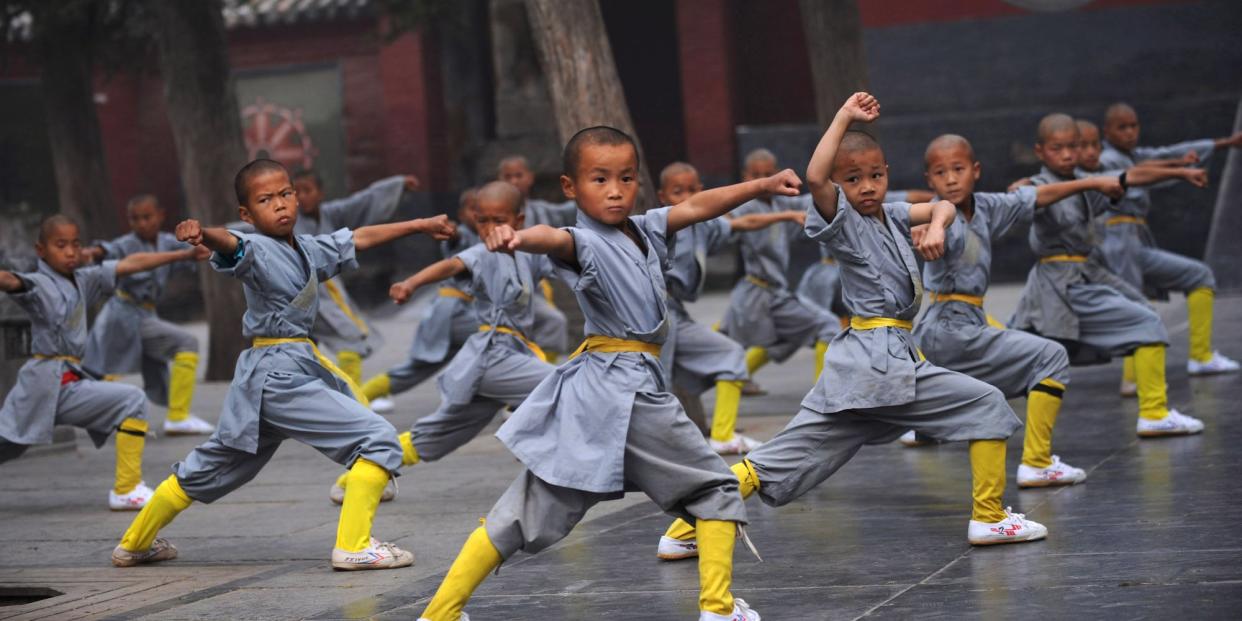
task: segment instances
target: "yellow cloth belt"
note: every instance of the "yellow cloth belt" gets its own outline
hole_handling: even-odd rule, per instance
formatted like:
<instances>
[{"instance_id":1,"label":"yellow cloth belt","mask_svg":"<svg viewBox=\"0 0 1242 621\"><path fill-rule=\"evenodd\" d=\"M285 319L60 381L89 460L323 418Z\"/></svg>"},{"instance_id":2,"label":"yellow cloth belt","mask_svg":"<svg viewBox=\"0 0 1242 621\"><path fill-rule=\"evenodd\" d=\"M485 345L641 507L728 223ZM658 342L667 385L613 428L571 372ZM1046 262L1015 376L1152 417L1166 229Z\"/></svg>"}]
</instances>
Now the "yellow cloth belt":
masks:
<instances>
[{"instance_id":1,"label":"yellow cloth belt","mask_svg":"<svg viewBox=\"0 0 1242 621\"><path fill-rule=\"evenodd\" d=\"M529 339L519 331L503 326L495 326L484 324L479 327L479 332L493 331L499 333L512 335L520 340L542 361L547 362L548 360L546 353L534 342Z\"/></svg>"},{"instance_id":2,"label":"yellow cloth belt","mask_svg":"<svg viewBox=\"0 0 1242 621\"><path fill-rule=\"evenodd\" d=\"M764 280L754 276L748 275L745 278L746 281L751 283L762 288L767 289L771 287L770 283Z\"/></svg>"},{"instance_id":3,"label":"yellow cloth belt","mask_svg":"<svg viewBox=\"0 0 1242 621\"><path fill-rule=\"evenodd\" d=\"M438 293L440 297L449 297L461 299L467 302L474 302L474 297L459 289L452 287L445 287L440 287Z\"/></svg>"},{"instance_id":4,"label":"yellow cloth belt","mask_svg":"<svg viewBox=\"0 0 1242 621\"><path fill-rule=\"evenodd\" d=\"M984 299L983 296L979 296L957 293L946 293L930 292L933 303L954 302L963 302L977 307L982 308Z\"/></svg>"},{"instance_id":5,"label":"yellow cloth belt","mask_svg":"<svg viewBox=\"0 0 1242 621\"><path fill-rule=\"evenodd\" d=\"M1147 225L1147 221L1142 217L1123 215L1110 217L1106 222L1106 226L1113 226L1123 224Z\"/></svg>"},{"instance_id":6,"label":"yellow cloth belt","mask_svg":"<svg viewBox=\"0 0 1242 621\"><path fill-rule=\"evenodd\" d=\"M1082 263L1087 261L1087 255L1058 254L1042 257L1039 259L1040 263L1054 263L1059 262Z\"/></svg>"},{"instance_id":7,"label":"yellow cloth belt","mask_svg":"<svg viewBox=\"0 0 1242 621\"><path fill-rule=\"evenodd\" d=\"M913 326L912 321L883 317L862 317L854 316L850 318L850 328L854 330L871 330L888 327L894 327L908 330L912 330Z\"/></svg>"},{"instance_id":8,"label":"yellow cloth belt","mask_svg":"<svg viewBox=\"0 0 1242 621\"><path fill-rule=\"evenodd\" d=\"M329 280L322 283L327 291L331 299L356 326L364 336L368 335L369 329L365 322L357 316L346 302L340 290L333 281Z\"/></svg>"},{"instance_id":9,"label":"yellow cloth belt","mask_svg":"<svg viewBox=\"0 0 1242 621\"><path fill-rule=\"evenodd\" d=\"M56 360L70 362L77 365L81 365L81 361L79 357L66 355L55 355L33 354L33 358L40 360Z\"/></svg>"},{"instance_id":10,"label":"yellow cloth belt","mask_svg":"<svg viewBox=\"0 0 1242 621\"><path fill-rule=\"evenodd\" d=\"M156 306L154 303L148 302L141 302L126 292L121 290L115 291L115 296L126 302L143 308L149 310L155 310Z\"/></svg>"},{"instance_id":11,"label":"yellow cloth belt","mask_svg":"<svg viewBox=\"0 0 1242 621\"><path fill-rule=\"evenodd\" d=\"M554 291L552 285L548 279L543 279L538 282L543 296L550 306L556 308L554 297Z\"/></svg>"},{"instance_id":12,"label":"yellow cloth belt","mask_svg":"<svg viewBox=\"0 0 1242 621\"><path fill-rule=\"evenodd\" d=\"M838 262L834 258L830 257L822 257L820 261L823 264L834 265Z\"/></svg>"},{"instance_id":13,"label":"yellow cloth belt","mask_svg":"<svg viewBox=\"0 0 1242 621\"><path fill-rule=\"evenodd\" d=\"M631 340L605 336L594 335L586 338L578 348L570 355L571 359L587 351L593 351L602 353L619 352L633 352L646 353L659 358L662 345L635 340Z\"/></svg>"},{"instance_id":14,"label":"yellow cloth belt","mask_svg":"<svg viewBox=\"0 0 1242 621\"><path fill-rule=\"evenodd\" d=\"M369 408L369 401L357 383L328 358L322 354L313 341L308 338L302 337L279 338L275 337L255 337L252 341L252 347L257 348L268 347L283 344L304 344L310 346L314 355L320 364L347 384L356 400Z\"/></svg>"}]
</instances>

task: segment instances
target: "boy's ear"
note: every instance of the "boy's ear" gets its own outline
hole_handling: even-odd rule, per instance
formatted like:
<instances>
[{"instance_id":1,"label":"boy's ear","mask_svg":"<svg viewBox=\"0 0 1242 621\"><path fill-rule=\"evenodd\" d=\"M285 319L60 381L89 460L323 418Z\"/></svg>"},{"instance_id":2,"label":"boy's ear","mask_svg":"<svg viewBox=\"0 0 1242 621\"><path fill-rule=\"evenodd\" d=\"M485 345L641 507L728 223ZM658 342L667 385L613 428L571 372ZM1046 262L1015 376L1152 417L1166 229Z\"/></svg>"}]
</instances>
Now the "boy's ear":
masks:
<instances>
[{"instance_id":1,"label":"boy's ear","mask_svg":"<svg viewBox=\"0 0 1242 621\"><path fill-rule=\"evenodd\" d=\"M520 229L524 228L525 216L524 211L519 211L514 221L515 223L514 229Z\"/></svg>"},{"instance_id":2,"label":"boy's ear","mask_svg":"<svg viewBox=\"0 0 1242 621\"><path fill-rule=\"evenodd\" d=\"M928 188L934 190L934 188L932 185L930 178L930 174L929 172L925 170L924 174L924 178L927 184Z\"/></svg>"},{"instance_id":3,"label":"boy's ear","mask_svg":"<svg viewBox=\"0 0 1242 621\"><path fill-rule=\"evenodd\" d=\"M568 175L560 175L560 181L562 190L567 199L576 199L576 192L573 180Z\"/></svg>"},{"instance_id":4,"label":"boy's ear","mask_svg":"<svg viewBox=\"0 0 1242 621\"><path fill-rule=\"evenodd\" d=\"M44 258L46 252L46 248L45 244L41 241L36 241L35 246L36 253L40 258Z\"/></svg>"},{"instance_id":5,"label":"boy's ear","mask_svg":"<svg viewBox=\"0 0 1242 621\"><path fill-rule=\"evenodd\" d=\"M239 205L238 210L239 216L241 219L243 221L250 224L254 224L249 208L243 205Z\"/></svg>"},{"instance_id":6,"label":"boy's ear","mask_svg":"<svg viewBox=\"0 0 1242 621\"><path fill-rule=\"evenodd\" d=\"M973 178L976 182L980 179L981 175L981 162L975 161L972 166L973 172Z\"/></svg>"}]
</instances>

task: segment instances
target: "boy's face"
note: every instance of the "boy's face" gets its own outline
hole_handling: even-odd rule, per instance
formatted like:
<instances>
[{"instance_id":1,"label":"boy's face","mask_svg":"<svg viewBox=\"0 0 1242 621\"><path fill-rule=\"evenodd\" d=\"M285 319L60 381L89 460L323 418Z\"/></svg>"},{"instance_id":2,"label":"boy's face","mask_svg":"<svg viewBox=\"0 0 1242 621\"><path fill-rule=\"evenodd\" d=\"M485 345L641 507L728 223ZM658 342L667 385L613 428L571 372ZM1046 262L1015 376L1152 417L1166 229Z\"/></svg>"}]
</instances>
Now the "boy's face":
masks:
<instances>
[{"instance_id":1,"label":"boy's face","mask_svg":"<svg viewBox=\"0 0 1242 621\"><path fill-rule=\"evenodd\" d=\"M287 173L280 171L270 171L254 177L249 181L247 193L247 204L239 206L239 214L242 220L253 225L261 233L272 237L286 238L292 235L297 216L299 196L290 182Z\"/></svg>"},{"instance_id":2,"label":"boy's face","mask_svg":"<svg viewBox=\"0 0 1242 621\"><path fill-rule=\"evenodd\" d=\"M888 165L881 149L868 149L838 155L831 178L841 189L849 203L861 214L867 216L876 216L882 211L881 207L888 188Z\"/></svg>"},{"instance_id":3,"label":"boy's face","mask_svg":"<svg viewBox=\"0 0 1242 621\"><path fill-rule=\"evenodd\" d=\"M686 171L668 176L658 193L658 197L662 205L668 206L677 205L702 190L702 186L698 174L692 171Z\"/></svg>"},{"instance_id":4,"label":"boy's face","mask_svg":"<svg viewBox=\"0 0 1242 621\"><path fill-rule=\"evenodd\" d=\"M45 239L36 243L36 254L55 271L64 276L70 276L80 264L80 254L81 244L78 227L72 224L61 224L53 227Z\"/></svg>"},{"instance_id":5,"label":"boy's face","mask_svg":"<svg viewBox=\"0 0 1242 621\"><path fill-rule=\"evenodd\" d=\"M520 161L511 161L503 164L500 169L499 180L507 182L513 185L522 193L523 197L528 197L532 186L535 180L534 174L527 166Z\"/></svg>"},{"instance_id":6,"label":"boy's face","mask_svg":"<svg viewBox=\"0 0 1242 621\"><path fill-rule=\"evenodd\" d=\"M777 170L777 163L774 159L768 158L758 158L748 163L745 167L742 175L744 181L750 181L765 178L776 174Z\"/></svg>"},{"instance_id":7,"label":"boy's face","mask_svg":"<svg viewBox=\"0 0 1242 621\"><path fill-rule=\"evenodd\" d=\"M486 238L495 227L506 224L514 229L521 229L524 225L524 215L514 206L502 200L479 200L475 216L477 231L481 237Z\"/></svg>"},{"instance_id":8,"label":"boy's face","mask_svg":"<svg viewBox=\"0 0 1242 621\"><path fill-rule=\"evenodd\" d=\"M1104 129L1105 136L1110 143L1122 150L1127 152L1133 150L1137 145L1140 133L1140 126L1136 114L1131 111L1122 111L1113 114L1106 122Z\"/></svg>"},{"instance_id":9,"label":"boy's face","mask_svg":"<svg viewBox=\"0 0 1242 621\"><path fill-rule=\"evenodd\" d=\"M148 242L154 242L164 222L165 213L156 201L148 200L132 205L128 211L128 221L132 231L141 239Z\"/></svg>"},{"instance_id":10,"label":"boy's face","mask_svg":"<svg viewBox=\"0 0 1242 621\"><path fill-rule=\"evenodd\" d=\"M1034 149L1037 156L1045 166L1058 175L1065 177L1071 176L1077 163L1080 138L1077 129L1064 129L1055 131L1044 137L1043 141L1036 144Z\"/></svg>"},{"instance_id":11,"label":"boy's face","mask_svg":"<svg viewBox=\"0 0 1242 621\"><path fill-rule=\"evenodd\" d=\"M459 207L457 213L457 217L458 221L472 230L479 233L477 215L478 207L478 203L476 199L472 197L462 203Z\"/></svg>"},{"instance_id":12,"label":"boy's face","mask_svg":"<svg viewBox=\"0 0 1242 621\"><path fill-rule=\"evenodd\" d=\"M1095 127L1080 127L1079 131L1080 139L1079 143L1080 147L1078 153L1078 166L1086 170L1093 171L1100 169L1099 159L1102 151L1102 147L1099 132Z\"/></svg>"},{"instance_id":13,"label":"boy's face","mask_svg":"<svg viewBox=\"0 0 1242 621\"><path fill-rule=\"evenodd\" d=\"M307 175L299 178L293 182L293 186L296 191L298 205L303 214L314 217L318 215L323 196L322 191L315 179L314 175Z\"/></svg>"},{"instance_id":14,"label":"boy's face","mask_svg":"<svg viewBox=\"0 0 1242 621\"><path fill-rule=\"evenodd\" d=\"M619 145L587 144L580 148L578 169L573 177L562 175L561 182L566 197L574 199L580 209L595 220L611 226L620 226L632 211L639 191L638 160L634 146L629 144Z\"/></svg>"},{"instance_id":15,"label":"boy's face","mask_svg":"<svg viewBox=\"0 0 1242 621\"><path fill-rule=\"evenodd\" d=\"M981 173L980 164L974 159L969 149L962 145L955 145L947 148L937 149L929 154L925 175L929 185L941 199L947 200L958 206L964 205L972 193Z\"/></svg>"}]
</instances>

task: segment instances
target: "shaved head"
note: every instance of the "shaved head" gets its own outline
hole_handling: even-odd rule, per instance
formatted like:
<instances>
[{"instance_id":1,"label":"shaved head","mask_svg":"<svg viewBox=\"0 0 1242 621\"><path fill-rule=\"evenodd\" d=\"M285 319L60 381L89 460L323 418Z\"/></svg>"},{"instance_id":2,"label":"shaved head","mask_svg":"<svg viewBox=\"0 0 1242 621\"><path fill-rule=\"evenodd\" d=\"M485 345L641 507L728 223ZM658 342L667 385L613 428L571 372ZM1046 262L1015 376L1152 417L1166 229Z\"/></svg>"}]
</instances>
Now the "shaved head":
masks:
<instances>
[{"instance_id":1,"label":"shaved head","mask_svg":"<svg viewBox=\"0 0 1242 621\"><path fill-rule=\"evenodd\" d=\"M1105 126L1121 120L1131 118L1137 119L1137 114L1133 107L1126 103L1122 102L1118 102L1111 105L1106 109L1104 119Z\"/></svg>"},{"instance_id":2,"label":"shaved head","mask_svg":"<svg viewBox=\"0 0 1242 621\"><path fill-rule=\"evenodd\" d=\"M745 156L743 166L747 168L756 163L763 162L771 162L774 166L777 161L775 154L771 151L765 148L759 148L751 151Z\"/></svg>"},{"instance_id":3,"label":"shaved head","mask_svg":"<svg viewBox=\"0 0 1242 621\"><path fill-rule=\"evenodd\" d=\"M977 161L971 144L967 139L962 136L954 134L944 134L932 140L927 147L925 151L925 163L930 164L931 158L936 152L955 149L959 148L965 150L972 162Z\"/></svg>"},{"instance_id":4,"label":"shaved head","mask_svg":"<svg viewBox=\"0 0 1242 621\"><path fill-rule=\"evenodd\" d=\"M521 208L523 201L522 193L516 187L509 183L504 181L492 181L478 189L475 196L479 202L495 202L508 204L516 214Z\"/></svg>"},{"instance_id":5,"label":"shaved head","mask_svg":"<svg viewBox=\"0 0 1242 621\"><path fill-rule=\"evenodd\" d=\"M1099 134L1099 127L1093 122L1086 119L1076 119L1075 122L1080 134L1087 131L1093 131Z\"/></svg>"},{"instance_id":6,"label":"shaved head","mask_svg":"<svg viewBox=\"0 0 1242 621\"><path fill-rule=\"evenodd\" d=\"M77 222L70 217L62 214L55 214L44 219L40 225L38 240L41 243L46 243L49 237L60 227L69 226L79 229Z\"/></svg>"},{"instance_id":7,"label":"shaved head","mask_svg":"<svg viewBox=\"0 0 1242 621\"><path fill-rule=\"evenodd\" d=\"M671 177L682 174L691 173L698 176L698 170L689 163L677 161L667 165L661 172L659 176L659 182L661 186L665 185Z\"/></svg>"},{"instance_id":8,"label":"shaved head","mask_svg":"<svg viewBox=\"0 0 1242 621\"><path fill-rule=\"evenodd\" d=\"M157 209L160 208L157 197L152 194L139 194L129 199L126 206L128 212L139 206L148 203L155 205Z\"/></svg>"},{"instance_id":9,"label":"shaved head","mask_svg":"<svg viewBox=\"0 0 1242 621\"><path fill-rule=\"evenodd\" d=\"M1036 143L1043 144L1048 137L1057 132L1066 131L1070 131L1077 134L1078 130L1077 126L1073 118L1066 114L1060 113L1054 113L1046 116L1038 123Z\"/></svg>"},{"instance_id":10,"label":"shaved head","mask_svg":"<svg viewBox=\"0 0 1242 621\"><path fill-rule=\"evenodd\" d=\"M844 135L837 151L838 156L857 153L874 150L881 150L880 145L876 139L868 133L857 130L848 130Z\"/></svg>"},{"instance_id":11,"label":"shaved head","mask_svg":"<svg viewBox=\"0 0 1242 621\"><path fill-rule=\"evenodd\" d=\"M503 169L507 166L512 165L519 165L524 168L530 170L529 160L525 156L519 155L509 155L500 160L497 167L499 173L503 173Z\"/></svg>"}]
</instances>

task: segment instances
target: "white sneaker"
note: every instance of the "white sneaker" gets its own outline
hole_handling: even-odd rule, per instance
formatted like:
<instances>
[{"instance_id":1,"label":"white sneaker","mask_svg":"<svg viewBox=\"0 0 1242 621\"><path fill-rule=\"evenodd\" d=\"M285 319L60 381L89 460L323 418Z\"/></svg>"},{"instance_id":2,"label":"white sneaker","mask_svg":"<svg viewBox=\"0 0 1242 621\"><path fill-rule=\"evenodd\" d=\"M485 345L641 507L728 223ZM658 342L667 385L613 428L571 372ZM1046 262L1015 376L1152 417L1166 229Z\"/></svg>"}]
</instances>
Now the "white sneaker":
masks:
<instances>
[{"instance_id":1,"label":"white sneaker","mask_svg":"<svg viewBox=\"0 0 1242 621\"><path fill-rule=\"evenodd\" d=\"M1044 539L1047 534L1047 528L1041 524L1030 520L1026 520L1024 514L1013 513L1010 507L1005 507L1006 518L996 523L987 523L971 520L968 527L968 540L971 545L989 545L1024 542Z\"/></svg>"},{"instance_id":2,"label":"white sneaker","mask_svg":"<svg viewBox=\"0 0 1242 621\"><path fill-rule=\"evenodd\" d=\"M113 511L134 511L141 510L145 505L153 494L153 490L145 485L145 483L140 482L134 489L125 494L118 494L113 491L109 491L109 508Z\"/></svg>"},{"instance_id":3,"label":"white sneaker","mask_svg":"<svg viewBox=\"0 0 1242 621\"><path fill-rule=\"evenodd\" d=\"M384 396L370 400L370 406L373 412L380 413L389 413L395 409L395 402L390 397Z\"/></svg>"},{"instance_id":4,"label":"white sneaker","mask_svg":"<svg viewBox=\"0 0 1242 621\"><path fill-rule=\"evenodd\" d=\"M166 419L163 426L164 434L168 436L181 435L208 435L214 432L215 426L203 419L191 414L185 420L179 421L171 421Z\"/></svg>"},{"instance_id":5,"label":"white sneaker","mask_svg":"<svg viewBox=\"0 0 1242 621\"><path fill-rule=\"evenodd\" d=\"M387 502L395 499L398 493L398 488L394 478L390 478L388 482L385 486L380 499L381 502ZM334 482L330 490L330 500L335 504L342 505L345 495L345 488Z\"/></svg>"},{"instance_id":6,"label":"white sneaker","mask_svg":"<svg viewBox=\"0 0 1242 621\"><path fill-rule=\"evenodd\" d=\"M1137 424L1137 435L1141 437L1153 437L1179 435L1188 435L1200 433L1205 425L1198 419L1182 414L1175 409L1170 408L1166 417L1154 420L1139 417Z\"/></svg>"},{"instance_id":7,"label":"white sneaker","mask_svg":"<svg viewBox=\"0 0 1242 621\"><path fill-rule=\"evenodd\" d=\"M1061 461L1058 456L1052 455L1052 464L1045 468L1036 468L1020 463L1017 473L1018 487L1023 488L1043 487L1071 485L1084 481L1087 477L1085 470L1073 467Z\"/></svg>"},{"instance_id":8,"label":"white sneaker","mask_svg":"<svg viewBox=\"0 0 1242 621\"><path fill-rule=\"evenodd\" d=\"M177 548L164 538L156 538L148 550L140 552L133 552L125 549L118 545L112 553L111 560L112 564L117 567L128 567L167 560L175 559L178 554Z\"/></svg>"},{"instance_id":9,"label":"white sneaker","mask_svg":"<svg viewBox=\"0 0 1242 621\"><path fill-rule=\"evenodd\" d=\"M1199 362L1192 359L1188 360L1187 365L1187 370L1189 375L1195 376L1237 372L1242 369L1242 365L1218 352L1214 351L1211 358L1206 362Z\"/></svg>"},{"instance_id":10,"label":"white sneaker","mask_svg":"<svg viewBox=\"0 0 1242 621\"><path fill-rule=\"evenodd\" d=\"M723 442L718 441L709 438L709 444L713 451L720 455L743 455L761 446L762 442L756 440L744 435L735 433L734 437L730 440Z\"/></svg>"},{"instance_id":11,"label":"white sneaker","mask_svg":"<svg viewBox=\"0 0 1242 621\"><path fill-rule=\"evenodd\" d=\"M742 396L763 396L769 394L768 391L754 381L748 380L743 385L741 392Z\"/></svg>"},{"instance_id":12,"label":"white sneaker","mask_svg":"<svg viewBox=\"0 0 1242 621\"><path fill-rule=\"evenodd\" d=\"M414 555L390 543L382 542L372 538L369 545L366 549L356 552L347 552L338 548L334 548L332 553L331 564L334 569L350 571L355 570L374 570L400 568L414 564Z\"/></svg>"},{"instance_id":13,"label":"white sneaker","mask_svg":"<svg viewBox=\"0 0 1242 621\"><path fill-rule=\"evenodd\" d=\"M697 539L681 540L665 536L661 536L657 552L657 558L668 561L698 557Z\"/></svg>"},{"instance_id":14,"label":"white sneaker","mask_svg":"<svg viewBox=\"0 0 1242 621\"><path fill-rule=\"evenodd\" d=\"M470 621L469 616L464 612L462 612L459 617L459 621ZM431 621L422 617L421 617L417 621Z\"/></svg>"},{"instance_id":15,"label":"white sneaker","mask_svg":"<svg viewBox=\"0 0 1242 621\"><path fill-rule=\"evenodd\" d=\"M762 621L758 612L750 608L744 600L734 597L734 609L730 615L722 615L704 611L700 612L699 621Z\"/></svg>"},{"instance_id":16,"label":"white sneaker","mask_svg":"<svg viewBox=\"0 0 1242 621\"><path fill-rule=\"evenodd\" d=\"M1123 379L1120 384L1119 395L1124 398L1132 398L1137 397L1138 391L1136 382L1130 382Z\"/></svg>"},{"instance_id":17,"label":"white sneaker","mask_svg":"<svg viewBox=\"0 0 1242 621\"><path fill-rule=\"evenodd\" d=\"M932 442L919 437L914 430L909 430L899 438L899 442L904 446L912 448L932 444Z\"/></svg>"}]
</instances>

